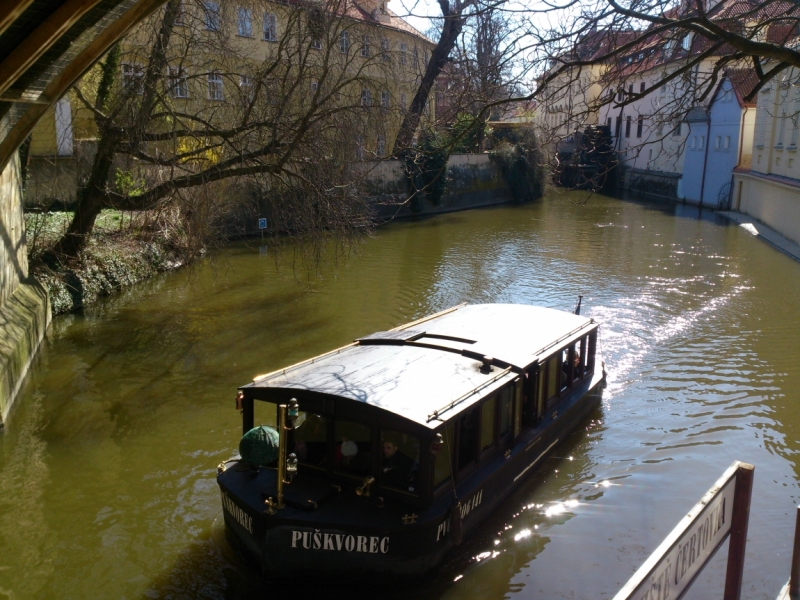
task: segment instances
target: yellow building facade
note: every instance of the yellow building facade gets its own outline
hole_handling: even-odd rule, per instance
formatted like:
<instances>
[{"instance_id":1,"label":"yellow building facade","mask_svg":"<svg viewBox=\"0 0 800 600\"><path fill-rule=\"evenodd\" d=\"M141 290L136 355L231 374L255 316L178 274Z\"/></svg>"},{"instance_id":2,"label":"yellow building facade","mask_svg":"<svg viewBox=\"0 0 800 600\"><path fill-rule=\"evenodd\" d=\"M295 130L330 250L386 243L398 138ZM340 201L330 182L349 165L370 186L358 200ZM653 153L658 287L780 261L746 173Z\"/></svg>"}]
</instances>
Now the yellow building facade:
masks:
<instances>
[{"instance_id":1,"label":"yellow building facade","mask_svg":"<svg viewBox=\"0 0 800 600\"><path fill-rule=\"evenodd\" d=\"M264 127L255 135L291 137L291 129L308 119L315 122L319 136L334 139L345 161L379 159L390 154L405 111L415 95L434 43L388 9L384 0L287 3L256 0L184 2L177 13L168 47L161 89L165 131L174 125L170 119L182 119L202 130L202 122L213 123L216 128L235 127L257 110ZM93 102L101 74L99 64L38 123L31 136L30 155L34 167L26 196L39 199L56 198L69 201L90 158L98 135L95 111L85 105ZM141 25L121 41L115 93L141 96L145 72L163 17L163 11ZM191 139L185 148L150 147L147 152L191 153ZM423 116L423 126L435 118L433 93Z\"/></svg>"}]
</instances>

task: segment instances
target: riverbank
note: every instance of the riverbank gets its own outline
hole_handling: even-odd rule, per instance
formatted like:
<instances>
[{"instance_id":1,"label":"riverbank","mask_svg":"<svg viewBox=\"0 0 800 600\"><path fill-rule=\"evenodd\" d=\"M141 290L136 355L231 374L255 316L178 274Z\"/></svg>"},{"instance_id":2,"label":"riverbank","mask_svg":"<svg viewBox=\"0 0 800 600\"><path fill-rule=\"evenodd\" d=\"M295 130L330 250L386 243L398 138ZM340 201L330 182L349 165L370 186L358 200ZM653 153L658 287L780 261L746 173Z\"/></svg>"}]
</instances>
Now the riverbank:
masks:
<instances>
[{"instance_id":1,"label":"riverbank","mask_svg":"<svg viewBox=\"0 0 800 600\"><path fill-rule=\"evenodd\" d=\"M181 267L186 261L172 240L161 232L150 228L144 229L129 222L126 227L127 215L118 211L103 211L83 253L79 257L54 266L41 261L42 254L53 245L66 228L73 213L27 213L25 218L28 235L30 267L31 274L48 292L53 316L79 310L108 295L160 273Z\"/></svg>"}]
</instances>

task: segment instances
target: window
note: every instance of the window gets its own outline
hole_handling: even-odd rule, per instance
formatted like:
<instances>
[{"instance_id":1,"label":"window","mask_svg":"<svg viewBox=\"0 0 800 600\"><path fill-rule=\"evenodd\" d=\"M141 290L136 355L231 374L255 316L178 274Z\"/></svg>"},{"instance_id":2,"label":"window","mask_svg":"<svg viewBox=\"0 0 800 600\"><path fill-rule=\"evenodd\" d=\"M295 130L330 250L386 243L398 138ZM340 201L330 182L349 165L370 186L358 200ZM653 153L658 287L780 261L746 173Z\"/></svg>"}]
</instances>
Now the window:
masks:
<instances>
[{"instance_id":1,"label":"window","mask_svg":"<svg viewBox=\"0 0 800 600\"><path fill-rule=\"evenodd\" d=\"M776 148L782 148L783 146L787 119L785 110L782 110L779 123L779 128L778 137L777 141Z\"/></svg>"},{"instance_id":2,"label":"window","mask_svg":"<svg viewBox=\"0 0 800 600\"><path fill-rule=\"evenodd\" d=\"M362 44L361 48L360 53L362 57L370 57L370 43L369 36L364 35L362 39Z\"/></svg>"},{"instance_id":3,"label":"window","mask_svg":"<svg viewBox=\"0 0 800 600\"><path fill-rule=\"evenodd\" d=\"M698 150L703 150L705 147L705 136L699 136L699 139Z\"/></svg>"},{"instance_id":4,"label":"window","mask_svg":"<svg viewBox=\"0 0 800 600\"><path fill-rule=\"evenodd\" d=\"M219 101L224 100L222 75L218 72L209 72L207 76L208 86L208 98L211 100L217 100Z\"/></svg>"},{"instance_id":5,"label":"window","mask_svg":"<svg viewBox=\"0 0 800 600\"><path fill-rule=\"evenodd\" d=\"M419 65L419 61L418 48L415 46L413 50L412 61L412 66L415 70Z\"/></svg>"},{"instance_id":6,"label":"window","mask_svg":"<svg viewBox=\"0 0 800 600\"><path fill-rule=\"evenodd\" d=\"M687 52L691 49L692 39L692 34L690 33L683 38L681 45L683 50L687 51Z\"/></svg>"},{"instance_id":7,"label":"window","mask_svg":"<svg viewBox=\"0 0 800 600\"><path fill-rule=\"evenodd\" d=\"M646 83L642 82L640 84L640 94L642 94L645 92L646 88L645 84Z\"/></svg>"},{"instance_id":8,"label":"window","mask_svg":"<svg viewBox=\"0 0 800 600\"><path fill-rule=\"evenodd\" d=\"M796 148L798 139L798 130L800 126L800 87L795 86L795 105L791 119L792 125L791 138L790 145L792 148Z\"/></svg>"},{"instance_id":9,"label":"window","mask_svg":"<svg viewBox=\"0 0 800 600\"><path fill-rule=\"evenodd\" d=\"M475 408L463 415L459 419L458 446L458 465L459 471L463 470L476 462L478 458L479 447L480 423L481 413L479 408Z\"/></svg>"},{"instance_id":10,"label":"window","mask_svg":"<svg viewBox=\"0 0 800 600\"><path fill-rule=\"evenodd\" d=\"M688 145L691 150L695 149L697 140L697 136L693 136L689 139L689 143Z\"/></svg>"},{"instance_id":11,"label":"window","mask_svg":"<svg viewBox=\"0 0 800 600\"><path fill-rule=\"evenodd\" d=\"M290 444L300 463L309 466L319 468L325 468L328 444L327 439L327 419L321 415L311 414L300 411L298 419L291 433Z\"/></svg>"},{"instance_id":12,"label":"window","mask_svg":"<svg viewBox=\"0 0 800 600\"><path fill-rule=\"evenodd\" d=\"M381 41L381 57L384 62L388 62L390 59L389 48L390 48L388 39L384 38Z\"/></svg>"},{"instance_id":13,"label":"window","mask_svg":"<svg viewBox=\"0 0 800 600\"><path fill-rule=\"evenodd\" d=\"M610 130L612 126L612 118L610 117L608 117L607 122L607 126Z\"/></svg>"},{"instance_id":14,"label":"window","mask_svg":"<svg viewBox=\"0 0 800 600\"><path fill-rule=\"evenodd\" d=\"M663 121L659 120L657 124L656 130L656 134L659 136L663 136L664 125Z\"/></svg>"},{"instance_id":15,"label":"window","mask_svg":"<svg viewBox=\"0 0 800 600\"><path fill-rule=\"evenodd\" d=\"M358 161L364 161L364 139L362 135L357 135L355 142L355 159Z\"/></svg>"},{"instance_id":16,"label":"window","mask_svg":"<svg viewBox=\"0 0 800 600\"><path fill-rule=\"evenodd\" d=\"M254 99L255 88L253 79L251 77L244 75L240 75L239 82L239 86L242 93L244 97L248 102Z\"/></svg>"},{"instance_id":17,"label":"window","mask_svg":"<svg viewBox=\"0 0 800 600\"><path fill-rule=\"evenodd\" d=\"M618 89L617 94L617 101L620 102L623 100L624 100L624 87L623 89L622 87Z\"/></svg>"},{"instance_id":18,"label":"window","mask_svg":"<svg viewBox=\"0 0 800 600\"><path fill-rule=\"evenodd\" d=\"M545 407L549 410L556 402L559 389L560 369L560 352L558 354L550 358L547 362L544 370L546 374L546 386L543 379L541 385L541 390L544 392L541 397L546 401Z\"/></svg>"},{"instance_id":19,"label":"window","mask_svg":"<svg viewBox=\"0 0 800 600\"><path fill-rule=\"evenodd\" d=\"M368 107L372 105L371 94L369 89L364 88L361 92L361 107Z\"/></svg>"},{"instance_id":20,"label":"window","mask_svg":"<svg viewBox=\"0 0 800 600\"><path fill-rule=\"evenodd\" d=\"M263 41L277 42L277 19L275 14L265 13L263 20Z\"/></svg>"},{"instance_id":21,"label":"window","mask_svg":"<svg viewBox=\"0 0 800 600\"><path fill-rule=\"evenodd\" d=\"M632 118L630 115L626 117L626 121L625 136L626 138L630 138L631 130Z\"/></svg>"},{"instance_id":22,"label":"window","mask_svg":"<svg viewBox=\"0 0 800 600\"><path fill-rule=\"evenodd\" d=\"M390 95L388 90L383 90L381 93L381 107L384 108L389 108L390 104Z\"/></svg>"},{"instance_id":23,"label":"window","mask_svg":"<svg viewBox=\"0 0 800 600\"><path fill-rule=\"evenodd\" d=\"M175 98L189 98L188 84L185 70L180 67L168 67L170 93Z\"/></svg>"},{"instance_id":24,"label":"window","mask_svg":"<svg viewBox=\"0 0 800 600\"><path fill-rule=\"evenodd\" d=\"M763 147L765 141L766 119L766 111L764 107L758 107L756 112L755 133L755 141L757 147Z\"/></svg>"},{"instance_id":25,"label":"window","mask_svg":"<svg viewBox=\"0 0 800 600\"><path fill-rule=\"evenodd\" d=\"M320 38L312 35L311 44L311 48L317 50L321 49L322 46Z\"/></svg>"},{"instance_id":26,"label":"window","mask_svg":"<svg viewBox=\"0 0 800 600\"><path fill-rule=\"evenodd\" d=\"M317 92L318 88L318 81L313 79L310 83L310 89L313 95Z\"/></svg>"},{"instance_id":27,"label":"window","mask_svg":"<svg viewBox=\"0 0 800 600\"><path fill-rule=\"evenodd\" d=\"M205 29L212 31L220 31L220 11L219 4L210 0L205 0L203 3Z\"/></svg>"},{"instance_id":28,"label":"window","mask_svg":"<svg viewBox=\"0 0 800 600\"><path fill-rule=\"evenodd\" d=\"M365 424L341 419L336 419L335 424L335 442L334 469L339 472L360 476L364 476L370 474L372 463L372 434L371 427Z\"/></svg>"},{"instance_id":29,"label":"window","mask_svg":"<svg viewBox=\"0 0 800 600\"><path fill-rule=\"evenodd\" d=\"M252 30L252 12L250 9L242 7L238 7L237 12L237 35L244 37L253 37Z\"/></svg>"},{"instance_id":30,"label":"window","mask_svg":"<svg viewBox=\"0 0 800 600\"><path fill-rule=\"evenodd\" d=\"M183 1L181 1L178 6L175 16L174 25L179 26L185 26L185 6Z\"/></svg>"},{"instance_id":31,"label":"window","mask_svg":"<svg viewBox=\"0 0 800 600\"><path fill-rule=\"evenodd\" d=\"M385 137L383 136L378 136L376 142L376 157L380 158L384 157L386 152L385 148L386 144Z\"/></svg>"},{"instance_id":32,"label":"window","mask_svg":"<svg viewBox=\"0 0 800 600\"><path fill-rule=\"evenodd\" d=\"M637 133L636 137L639 138L643 137L642 136L643 130L643 123L644 117L643 115L639 115L637 121Z\"/></svg>"},{"instance_id":33,"label":"window","mask_svg":"<svg viewBox=\"0 0 800 600\"><path fill-rule=\"evenodd\" d=\"M615 137L620 138L622 119L621 121L621 116L617 116L616 118L615 127Z\"/></svg>"},{"instance_id":34,"label":"window","mask_svg":"<svg viewBox=\"0 0 800 600\"><path fill-rule=\"evenodd\" d=\"M349 31L342 31L340 35L340 52L344 54L348 54L349 52L350 44Z\"/></svg>"},{"instance_id":35,"label":"window","mask_svg":"<svg viewBox=\"0 0 800 600\"><path fill-rule=\"evenodd\" d=\"M719 151L721 147L721 136L715 136L714 147L714 151Z\"/></svg>"},{"instance_id":36,"label":"window","mask_svg":"<svg viewBox=\"0 0 800 600\"><path fill-rule=\"evenodd\" d=\"M434 488L451 481L452 465L453 458L451 452L454 442L454 429L452 423L437 432L442 438L442 444L433 443L432 452L434 463Z\"/></svg>"},{"instance_id":37,"label":"window","mask_svg":"<svg viewBox=\"0 0 800 600\"><path fill-rule=\"evenodd\" d=\"M494 446L496 407L496 396L493 396L482 404L480 409L481 413L480 448L480 452L481 456L489 452Z\"/></svg>"},{"instance_id":38,"label":"window","mask_svg":"<svg viewBox=\"0 0 800 600\"><path fill-rule=\"evenodd\" d=\"M381 448L382 452L379 482L382 486L416 494L419 469L419 457L420 443L417 437L398 431L389 431L383 430L381 434Z\"/></svg>"},{"instance_id":39,"label":"window","mask_svg":"<svg viewBox=\"0 0 800 600\"><path fill-rule=\"evenodd\" d=\"M513 394L516 386L512 385L504 388L498 395L499 400L498 419L498 432L499 440L506 438L512 431L512 425L514 402ZM517 381L517 387L521 383Z\"/></svg>"},{"instance_id":40,"label":"window","mask_svg":"<svg viewBox=\"0 0 800 600\"><path fill-rule=\"evenodd\" d=\"M724 136L723 145L723 149L727 151L728 150L730 149L730 145L731 137L729 136Z\"/></svg>"},{"instance_id":41,"label":"window","mask_svg":"<svg viewBox=\"0 0 800 600\"><path fill-rule=\"evenodd\" d=\"M400 46L399 62L402 66L407 64L407 46L405 43L401 43Z\"/></svg>"},{"instance_id":42,"label":"window","mask_svg":"<svg viewBox=\"0 0 800 600\"><path fill-rule=\"evenodd\" d=\"M123 63L121 66L122 68L123 80L123 88L140 96L144 92L143 85L144 73L143 69L140 65Z\"/></svg>"},{"instance_id":43,"label":"window","mask_svg":"<svg viewBox=\"0 0 800 600\"><path fill-rule=\"evenodd\" d=\"M405 110L407 109L407 97L405 93L400 94L400 104L402 109Z\"/></svg>"}]
</instances>

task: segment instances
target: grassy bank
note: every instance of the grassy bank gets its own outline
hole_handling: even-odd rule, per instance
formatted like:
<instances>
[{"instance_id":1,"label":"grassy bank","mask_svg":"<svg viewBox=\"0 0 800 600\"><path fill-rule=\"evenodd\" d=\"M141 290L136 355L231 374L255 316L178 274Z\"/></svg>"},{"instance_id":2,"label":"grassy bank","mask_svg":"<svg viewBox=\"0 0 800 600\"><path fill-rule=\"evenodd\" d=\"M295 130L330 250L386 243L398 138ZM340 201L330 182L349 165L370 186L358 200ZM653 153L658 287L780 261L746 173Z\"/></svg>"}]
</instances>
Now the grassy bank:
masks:
<instances>
[{"instance_id":1,"label":"grassy bank","mask_svg":"<svg viewBox=\"0 0 800 600\"><path fill-rule=\"evenodd\" d=\"M42 259L43 253L52 246L66 229L72 214L63 212L41 213L26 213L25 218L31 273L49 292L53 316L79 310L100 298L159 273L180 267L186 260L170 237L152 226L143 227L141 223L131 219L128 213L110 210L102 212L84 251L79 257L54 265L45 263Z\"/></svg>"}]
</instances>

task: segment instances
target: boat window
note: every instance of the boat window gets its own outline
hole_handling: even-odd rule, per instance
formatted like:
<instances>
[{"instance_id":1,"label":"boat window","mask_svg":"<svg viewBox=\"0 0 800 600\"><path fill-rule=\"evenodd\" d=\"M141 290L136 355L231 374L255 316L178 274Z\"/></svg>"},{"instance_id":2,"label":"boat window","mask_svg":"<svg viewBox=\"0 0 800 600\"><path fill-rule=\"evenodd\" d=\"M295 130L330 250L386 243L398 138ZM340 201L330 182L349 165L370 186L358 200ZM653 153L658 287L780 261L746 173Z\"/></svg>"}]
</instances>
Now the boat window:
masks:
<instances>
[{"instance_id":1,"label":"boat window","mask_svg":"<svg viewBox=\"0 0 800 600\"><path fill-rule=\"evenodd\" d=\"M458 469L462 470L472 464L478 459L480 424L480 412L477 408L460 417L459 422L458 445Z\"/></svg>"},{"instance_id":2,"label":"boat window","mask_svg":"<svg viewBox=\"0 0 800 600\"><path fill-rule=\"evenodd\" d=\"M321 468L325 468L325 460L327 453L327 419L321 415L306 413L301 410L293 432L293 451L297 456L299 462L306 465Z\"/></svg>"},{"instance_id":3,"label":"boat window","mask_svg":"<svg viewBox=\"0 0 800 600\"><path fill-rule=\"evenodd\" d=\"M452 456L451 449L454 443L454 426L450 424L437 432L443 436L443 442L434 455L434 488L450 480L452 471Z\"/></svg>"},{"instance_id":4,"label":"boat window","mask_svg":"<svg viewBox=\"0 0 800 600\"><path fill-rule=\"evenodd\" d=\"M562 352L562 389L568 388L573 381L582 377L583 372L580 349L575 343Z\"/></svg>"},{"instance_id":5,"label":"boat window","mask_svg":"<svg viewBox=\"0 0 800 600\"><path fill-rule=\"evenodd\" d=\"M560 377L560 352L548 360L546 368L547 372L547 393L546 397L547 401L546 407L548 408L555 403L555 399L558 393Z\"/></svg>"},{"instance_id":6,"label":"boat window","mask_svg":"<svg viewBox=\"0 0 800 600\"><path fill-rule=\"evenodd\" d=\"M541 417L544 413L545 400L547 399L547 363L543 363L540 367L538 379L538 389L536 409L536 413L538 417Z\"/></svg>"},{"instance_id":7,"label":"boat window","mask_svg":"<svg viewBox=\"0 0 800 600\"><path fill-rule=\"evenodd\" d=\"M370 426L362 423L338 419L335 422L335 469L340 472L361 476L367 475L371 472L372 454L371 449L372 439Z\"/></svg>"},{"instance_id":8,"label":"boat window","mask_svg":"<svg viewBox=\"0 0 800 600\"><path fill-rule=\"evenodd\" d=\"M380 485L412 493L417 493L417 483L419 464L419 439L406 433L395 431L383 430L381 436L381 445L382 451L380 477Z\"/></svg>"},{"instance_id":9,"label":"boat window","mask_svg":"<svg viewBox=\"0 0 800 600\"><path fill-rule=\"evenodd\" d=\"M277 404L273 402L259 401L254 403L254 423L277 428Z\"/></svg>"},{"instance_id":10,"label":"boat window","mask_svg":"<svg viewBox=\"0 0 800 600\"><path fill-rule=\"evenodd\" d=\"M532 370L525 373L522 381L524 382L524 392L521 385L516 392L518 392L517 413L521 413L522 427L532 427L536 424L537 416L537 408L536 399L537 397L535 383L536 376ZM516 425L516 433L519 433L519 422Z\"/></svg>"},{"instance_id":11,"label":"boat window","mask_svg":"<svg viewBox=\"0 0 800 600\"><path fill-rule=\"evenodd\" d=\"M523 387L525 380L521 378L516 381L515 392L514 437L518 436L521 430L522 418Z\"/></svg>"},{"instance_id":12,"label":"boat window","mask_svg":"<svg viewBox=\"0 0 800 600\"><path fill-rule=\"evenodd\" d=\"M505 387L500 393L499 396L499 438L502 439L511 433L512 425L513 401L513 392L515 387L513 384Z\"/></svg>"},{"instance_id":13,"label":"boat window","mask_svg":"<svg viewBox=\"0 0 800 600\"><path fill-rule=\"evenodd\" d=\"M481 426L480 449L481 455L492 449L494 445L495 427L497 396L493 396L481 405Z\"/></svg>"}]
</instances>

